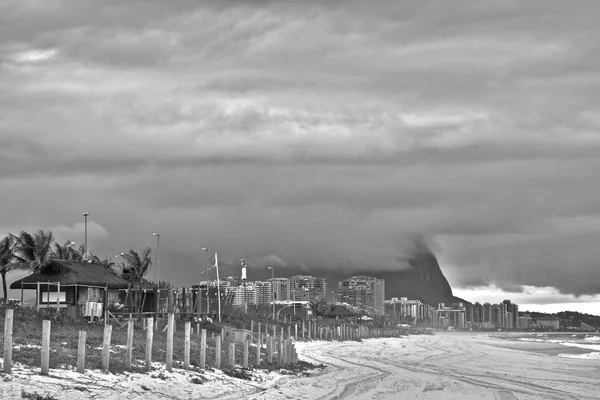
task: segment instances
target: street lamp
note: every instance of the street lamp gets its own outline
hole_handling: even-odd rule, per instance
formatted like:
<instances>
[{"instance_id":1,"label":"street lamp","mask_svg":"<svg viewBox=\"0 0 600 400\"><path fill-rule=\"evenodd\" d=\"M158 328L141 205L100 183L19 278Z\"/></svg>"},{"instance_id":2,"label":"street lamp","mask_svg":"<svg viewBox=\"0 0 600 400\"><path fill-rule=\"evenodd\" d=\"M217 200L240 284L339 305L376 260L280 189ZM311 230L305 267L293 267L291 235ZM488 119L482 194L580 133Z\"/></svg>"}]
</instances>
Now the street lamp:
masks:
<instances>
[{"instance_id":1,"label":"street lamp","mask_svg":"<svg viewBox=\"0 0 600 400\"><path fill-rule=\"evenodd\" d=\"M85 212L83 213L84 219L84 229L85 233L84 246L84 251L83 260L85 261L87 258L87 218L90 214L89 212Z\"/></svg>"},{"instance_id":2,"label":"street lamp","mask_svg":"<svg viewBox=\"0 0 600 400\"><path fill-rule=\"evenodd\" d=\"M271 283L272 287L272 306L273 320L275 320L275 290L274 271L274 267L268 267L268 269L270 269L272 273L272 279Z\"/></svg>"},{"instance_id":3,"label":"street lamp","mask_svg":"<svg viewBox=\"0 0 600 400\"><path fill-rule=\"evenodd\" d=\"M156 255L157 267L155 272L156 278L155 276L155 281L159 286L160 282L160 263L159 254L160 238L160 234L158 233L153 233L153 236L156 236L157 240Z\"/></svg>"},{"instance_id":4,"label":"street lamp","mask_svg":"<svg viewBox=\"0 0 600 400\"><path fill-rule=\"evenodd\" d=\"M332 298L332 304L335 305L335 299L334 290L331 290Z\"/></svg>"},{"instance_id":5,"label":"street lamp","mask_svg":"<svg viewBox=\"0 0 600 400\"><path fill-rule=\"evenodd\" d=\"M215 251L215 257L214 255L215 260L215 264L217 279L217 284L218 304L218 320L220 323L221 319L221 300L220 285L219 270L218 259L218 255Z\"/></svg>"},{"instance_id":6,"label":"street lamp","mask_svg":"<svg viewBox=\"0 0 600 400\"><path fill-rule=\"evenodd\" d=\"M201 248L203 249L201 250L205 252L205 256L206 272L205 270L206 276L206 281L207 299L206 298L207 307L206 305L207 310L207 314L209 314L210 313L209 308L209 295L208 266L208 248L206 247ZM199 285L200 294L201 296L201 289Z\"/></svg>"}]
</instances>

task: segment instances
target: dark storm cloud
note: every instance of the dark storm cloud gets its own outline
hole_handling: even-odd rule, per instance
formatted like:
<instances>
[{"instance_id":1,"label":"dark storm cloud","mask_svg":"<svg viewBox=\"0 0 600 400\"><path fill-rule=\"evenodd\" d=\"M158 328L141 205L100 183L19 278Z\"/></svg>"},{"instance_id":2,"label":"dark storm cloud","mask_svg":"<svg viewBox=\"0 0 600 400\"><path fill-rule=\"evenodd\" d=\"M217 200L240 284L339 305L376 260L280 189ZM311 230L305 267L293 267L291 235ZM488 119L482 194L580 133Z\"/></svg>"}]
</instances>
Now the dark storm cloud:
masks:
<instances>
[{"instance_id":1,"label":"dark storm cloud","mask_svg":"<svg viewBox=\"0 0 600 400\"><path fill-rule=\"evenodd\" d=\"M433 241L443 268L455 286L478 287L493 283L507 293L523 292L523 287L556 287L561 293L581 295L599 293L596 243L600 235L600 191L596 183L600 151L598 95L600 85L597 16L600 10L597 2L530 1L521 5L487 1L382 2L230 1L203 2L119 1L28 2L12 1L0 4L0 207L12 210L0 220L2 230L53 228L78 236L75 227L83 210L107 233L96 240L96 251L105 256L153 244L152 232L160 230L166 276L177 285L197 277L198 247L209 246L222 251L223 260L233 266L241 256L258 267L303 265L315 269L386 270L405 267L397 261L409 251L415 231Z\"/></svg>"}]
</instances>

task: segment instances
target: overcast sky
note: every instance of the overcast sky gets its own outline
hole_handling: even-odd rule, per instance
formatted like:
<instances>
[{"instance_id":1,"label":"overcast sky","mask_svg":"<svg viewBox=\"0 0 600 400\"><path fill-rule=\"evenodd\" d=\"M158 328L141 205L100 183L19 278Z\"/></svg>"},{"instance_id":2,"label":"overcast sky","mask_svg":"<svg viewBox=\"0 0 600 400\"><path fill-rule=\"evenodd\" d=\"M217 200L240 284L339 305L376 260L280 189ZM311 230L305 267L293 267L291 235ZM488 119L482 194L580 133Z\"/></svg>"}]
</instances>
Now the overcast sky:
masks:
<instances>
[{"instance_id":1,"label":"overcast sky","mask_svg":"<svg viewBox=\"0 0 600 400\"><path fill-rule=\"evenodd\" d=\"M89 211L90 250L103 257L156 244L152 232L161 233L161 277L181 286L199 278L204 255L199 248L207 246L232 264L241 257L259 266L264 258L327 268L388 270L398 268L409 235L419 233L428 237L455 292L474 302L511 298L532 307L600 310L600 91L600 2L590 1L350 1L60 1L3 0L0 7L0 233L52 229L61 241L83 242L83 211Z\"/></svg>"}]
</instances>

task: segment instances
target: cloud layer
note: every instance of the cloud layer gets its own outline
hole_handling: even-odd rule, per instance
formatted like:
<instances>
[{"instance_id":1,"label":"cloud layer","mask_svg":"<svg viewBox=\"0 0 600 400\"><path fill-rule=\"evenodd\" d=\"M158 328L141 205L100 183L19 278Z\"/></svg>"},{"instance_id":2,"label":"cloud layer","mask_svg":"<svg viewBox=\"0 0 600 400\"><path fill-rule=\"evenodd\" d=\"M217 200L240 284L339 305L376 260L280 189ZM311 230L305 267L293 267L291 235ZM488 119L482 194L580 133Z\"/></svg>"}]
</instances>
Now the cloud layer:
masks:
<instances>
[{"instance_id":1,"label":"cloud layer","mask_svg":"<svg viewBox=\"0 0 600 400\"><path fill-rule=\"evenodd\" d=\"M164 277L179 285L197 277L204 245L219 250L232 261L242 257L257 263L271 254L284 262L327 268L388 270L399 267L397 257L405 251L408 236L418 231L436 241L441 264L454 287L479 287L492 283L510 292L522 286L556 288L565 295L599 294L600 191L596 175L600 169L599 56L598 2L529 1L525 4L479 1L413 3L405 1L363 2L230 1L169 3L150 0L126 2L38 2L10 1L0 4L0 208L5 209L0 228L13 231L71 225L75 237L81 212L89 210L102 238L95 250L106 255L154 244L152 231L160 231Z\"/></svg>"}]
</instances>

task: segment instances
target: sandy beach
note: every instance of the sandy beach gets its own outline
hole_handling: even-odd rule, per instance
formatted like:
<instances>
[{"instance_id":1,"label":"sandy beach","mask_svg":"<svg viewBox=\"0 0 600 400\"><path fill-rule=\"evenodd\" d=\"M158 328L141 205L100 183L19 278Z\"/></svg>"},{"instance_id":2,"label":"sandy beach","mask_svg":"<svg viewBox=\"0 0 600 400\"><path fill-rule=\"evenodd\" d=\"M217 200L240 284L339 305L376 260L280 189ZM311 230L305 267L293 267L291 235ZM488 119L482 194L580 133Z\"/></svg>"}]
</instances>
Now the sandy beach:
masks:
<instances>
[{"instance_id":1,"label":"sandy beach","mask_svg":"<svg viewBox=\"0 0 600 400\"><path fill-rule=\"evenodd\" d=\"M159 369L149 374L106 374L99 371L91 371L83 375L67 370L51 370L51 377L41 377L36 370L16 366L12 376L3 375L0 384L0 398L5 399L20 399L22 390L69 400L94 398L111 399L301 399L561 399L597 399L600 388L600 360L559 357L544 343L517 343L482 334L462 333L439 333L432 336L426 335L384 339L369 339L362 342L325 342L319 341L298 343L301 359L317 364L327 364L325 369L317 369L301 377L255 369L252 382L224 375L221 371L207 371L202 374L175 369L172 373Z\"/></svg>"}]
</instances>

